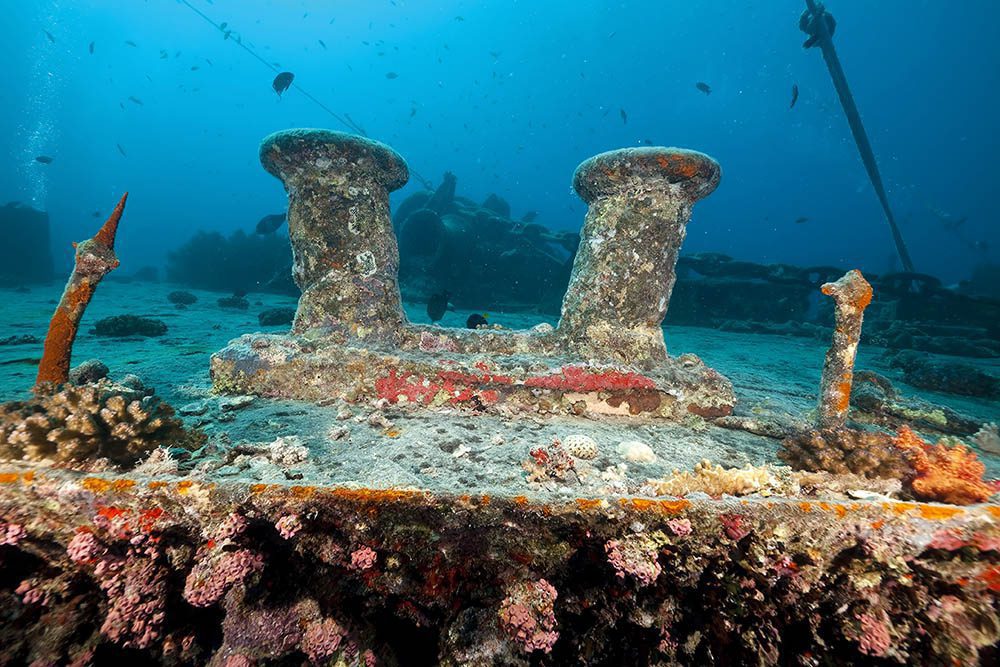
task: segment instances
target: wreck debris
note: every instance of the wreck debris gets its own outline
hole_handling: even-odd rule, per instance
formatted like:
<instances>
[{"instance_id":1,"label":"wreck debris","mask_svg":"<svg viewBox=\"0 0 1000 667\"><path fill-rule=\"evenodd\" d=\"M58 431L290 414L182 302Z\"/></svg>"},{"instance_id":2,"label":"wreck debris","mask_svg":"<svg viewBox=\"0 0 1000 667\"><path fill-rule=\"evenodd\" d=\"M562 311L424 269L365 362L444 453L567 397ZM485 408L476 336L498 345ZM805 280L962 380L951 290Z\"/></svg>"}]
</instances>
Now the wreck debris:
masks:
<instances>
[{"instance_id":1,"label":"wreck debris","mask_svg":"<svg viewBox=\"0 0 1000 667\"><path fill-rule=\"evenodd\" d=\"M363 137L326 130L303 129L278 132L265 138L260 147L260 160L267 171L282 181L289 195L288 226L293 252L293 277L302 292L293 329L297 334L316 328L332 329L352 339L390 338L404 320L397 279L399 261L397 244L390 220L388 193L403 186L409 178L405 160L388 146Z\"/></svg>"},{"instance_id":2,"label":"wreck debris","mask_svg":"<svg viewBox=\"0 0 1000 667\"><path fill-rule=\"evenodd\" d=\"M589 206L557 330L570 349L583 357L646 365L666 359L667 354L661 327L673 289L677 259L694 203L714 192L721 175L719 164L705 154L676 148L644 147L605 152L589 159L578 166L572 182L577 193Z\"/></svg>"},{"instance_id":3,"label":"wreck debris","mask_svg":"<svg viewBox=\"0 0 1000 667\"><path fill-rule=\"evenodd\" d=\"M44 391L48 385L64 384L68 381L73 345L80 322L97 286L105 275L117 267L119 263L113 249L118 227L128 195L127 191L121 198L110 216L94 237L76 244L75 264L60 301L52 317L44 345L44 350L36 381L36 390Z\"/></svg>"},{"instance_id":4,"label":"wreck debris","mask_svg":"<svg viewBox=\"0 0 1000 667\"><path fill-rule=\"evenodd\" d=\"M832 297L835 302L835 329L831 346L826 354L821 379L818 424L821 429L835 429L844 427L849 407L853 375L853 368L862 327L864 309L871 303L873 293L871 286L858 270L851 270L837 281L824 284L821 289L824 294Z\"/></svg>"}]
</instances>

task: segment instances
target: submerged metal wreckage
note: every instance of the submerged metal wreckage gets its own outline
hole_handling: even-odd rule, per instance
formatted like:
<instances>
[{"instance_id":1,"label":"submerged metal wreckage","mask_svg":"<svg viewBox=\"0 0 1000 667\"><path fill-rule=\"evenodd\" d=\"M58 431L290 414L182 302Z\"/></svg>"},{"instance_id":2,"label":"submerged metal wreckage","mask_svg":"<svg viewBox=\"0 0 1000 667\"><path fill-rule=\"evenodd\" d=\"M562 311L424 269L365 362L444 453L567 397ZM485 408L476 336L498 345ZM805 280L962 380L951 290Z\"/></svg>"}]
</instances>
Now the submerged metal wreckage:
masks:
<instances>
[{"instance_id":1,"label":"submerged metal wreckage","mask_svg":"<svg viewBox=\"0 0 1000 667\"><path fill-rule=\"evenodd\" d=\"M289 195L288 221L293 251L295 280L302 292L291 336L247 334L212 357L212 379L217 390L312 400L380 398L415 406L470 405L488 411L534 409L545 412L648 415L675 419L690 412L706 418L728 414L736 401L729 382L692 355L668 357L661 328L673 286L678 255L693 204L716 189L720 175L719 165L705 154L677 149L639 148L602 153L579 166L573 185L589 207L558 327L543 325L529 331L448 329L408 323L401 306L397 275L400 259L389 213L388 193L407 182L407 167L401 156L383 144L347 134L313 130L292 130L271 135L261 144L261 159L266 169L284 182Z\"/></svg>"},{"instance_id":2,"label":"submerged metal wreckage","mask_svg":"<svg viewBox=\"0 0 1000 667\"><path fill-rule=\"evenodd\" d=\"M929 497L975 502L990 491L960 470L966 451L928 447L912 431L861 437L845 426L862 313L872 292L858 272L823 287L836 300L838 329L823 371L819 429L791 443L788 452L808 473L766 467L726 470L706 463L654 485L649 495L540 493L527 481L500 494L469 488L454 492L356 485L313 486L305 480L273 483L181 471L162 450L132 472L107 467L96 473L16 461L0 464L0 642L8 662L85 665L131 662L239 667L268 664L383 665L858 664L897 662L952 664L995 661L1000 628L1000 507L903 502L872 492L871 466L913 473ZM615 424L622 434L675 422L738 421L732 384L693 356L668 357L660 326L669 303L677 257L693 204L717 187L720 167L703 153L663 148L626 149L596 156L578 167L573 185L589 206L559 325L523 331L450 329L409 324L401 308L397 282L398 252L389 217L387 193L407 181L406 164L390 147L359 137L318 130L296 130L271 135L261 146L262 162L288 189L295 278L303 293L290 335L246 334L212 357L211 376L216 391L308 400L327 405L375 405L450 421L490 420L514 431L523 415ZM560 476L594 455L593 442L531 450L537 474ZM309 453L279 442L278 461L297 461ZM914 472L908 469L896 441L923 457ZM865 463L866 447L894 452L895 459Z\"/></svg>"}]
</instances>

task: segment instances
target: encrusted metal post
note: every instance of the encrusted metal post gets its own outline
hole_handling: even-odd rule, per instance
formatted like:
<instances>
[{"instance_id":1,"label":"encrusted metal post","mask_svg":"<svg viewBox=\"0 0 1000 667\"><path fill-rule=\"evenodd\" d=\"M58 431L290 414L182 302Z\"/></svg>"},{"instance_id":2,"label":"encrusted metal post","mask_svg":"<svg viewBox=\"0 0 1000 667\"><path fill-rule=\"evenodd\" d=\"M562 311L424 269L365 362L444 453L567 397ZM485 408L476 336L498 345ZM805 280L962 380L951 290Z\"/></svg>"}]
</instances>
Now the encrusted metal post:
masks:
<instances>
[{"instance_id":1,"label":"encrusted metal post","mask_svg":"<svg viewBox=\"0 0 1000 667\"><path fill-rule=\"evenodd\" d=\"M835 329L831 346L826 355L822 372L818 412L818 426L825 429L844 427L848 413L853 377L853 369L863 321L863 311L870 304L873 294L872 287L858 270L852 270L836 281L822 285L821 292L835 300Z\"/></svg>"},{"instance_id":2,"label":"encrusted metal post","mask_svg":"<svg viewBox=\"0 0 1000 667\"><path fill-rule=\"evenodd\" d=\"M602 359L644 365L667 358L661 326L675 281L675 267L693 204L716 189L721 173L718 163L703 153L673 148L645 147L616 150L598 155L582 163L575 172L573 186L581 198L589 205L558 329L568 348L587 359Z\"/></svg>"},{"instance_id":3,"label":"encrusted metal post","mask_svg":"<svg viewBox=\"0 0 1000 667\"><path fill-rule=\"evenodd\" d=\"M398 249L390 218L388 193L405 185L409 173L403 157L384 144L358 136L326 130L300 129L278 132L265 138L260 147L260 159L265 169L284 183L289 199L287 219L293 254L293 278L302 291L293 330L296 334L316 329L340 339L391 339L404 320L398 285Z\"/></svg>"}]
</instances>

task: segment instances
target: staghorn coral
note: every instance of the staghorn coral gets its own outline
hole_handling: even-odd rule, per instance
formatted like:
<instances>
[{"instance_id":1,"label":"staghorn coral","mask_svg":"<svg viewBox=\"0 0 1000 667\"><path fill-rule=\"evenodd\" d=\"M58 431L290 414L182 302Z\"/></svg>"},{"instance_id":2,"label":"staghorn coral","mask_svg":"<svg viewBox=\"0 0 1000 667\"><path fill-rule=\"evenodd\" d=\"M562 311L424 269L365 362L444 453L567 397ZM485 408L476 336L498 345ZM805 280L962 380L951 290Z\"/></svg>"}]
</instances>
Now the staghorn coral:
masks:
<instances>
[{"instance_id":1,"label":"staghorn coral","mask_svg":"<svg viewBox=\"0 0 1000 667\"><path fill-rule=\"evenodd\" d=\"M882 432L843 428L805 431L784 439L778 454L779 458L796 469L816 472L823 471L840 474L849 473L870 477L901 479L911 472L907 457L895 447L891 436Z\"/></svg>"},{"instance_id":2,"label":"staghorn coral","mask_svg":"<svg viewBox=\"0 0 1000 667\"><path fill-rule=\"evenodd\" d=\"M750 466L740 469L725 469L720 466L714 465L709 460L704 460L695 466L693 472L680 472L675 470L670 477L659 480L649 480L646 485L652 489L655 495L683 496L693 492L701 492L716 497L727 495L739 496L756 493L767 495L778 492L782 486L773 469L767 466L756 467Z\"/></svg>"},{"instance_id":3,"label":"staghorn coral","mask_svg":"<svg viewBox=\"0 0 1000 667\"><path fill-rule=\"evenodd\" d=\"M65 386L61 391L22 402L0 404L0 458L53 462L57 464L77 463L105 458L121 466L133 465L161 445L194 449L205 439L200 431L185 429L169 405L122 386L102 382L94 385Z\"/></svg>"},{"instance_id":4,"label":"staghorn coral","mask_svg":"<svg viewBox=\"0 0 1000 667\"><path fill-rule=\"evenodd\" d=\"M925 442L909 428L903 426L893 440L896 447L909 454L915 475L908 482L908 487L918 499L959 504L969 504L986 501L994 490L981 479L986 468L978 459L976 454L960 443L950 447L943 440L934 445Z\"/></svg>"}]
</instances>

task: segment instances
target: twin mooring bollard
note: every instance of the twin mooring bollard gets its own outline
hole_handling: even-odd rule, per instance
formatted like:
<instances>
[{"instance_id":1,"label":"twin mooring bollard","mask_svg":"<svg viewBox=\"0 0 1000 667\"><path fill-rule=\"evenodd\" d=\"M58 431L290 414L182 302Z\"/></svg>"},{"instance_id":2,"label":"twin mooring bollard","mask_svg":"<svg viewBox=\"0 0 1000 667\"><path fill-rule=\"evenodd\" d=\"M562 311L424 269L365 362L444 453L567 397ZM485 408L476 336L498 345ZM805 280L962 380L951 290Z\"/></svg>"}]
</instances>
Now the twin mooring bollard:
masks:
<instances>
[{"instance_id":1,"label":"twin mooring bollard","mask_svg":"<svg viewBox=\"0 0 1000 667\"><path fill-rule=\"evenodd\" d=\"M713 191L721 177L718 163L701 153L669 148L626 149L598 155L579 166L573 184L589 207L558 328L542 326L530 330L456 329L408 323L402 310L398 282L398 247L391 223L387 194L407 182L406 162L389 147L364 138L325 130L291 130L270 135L261 146L262 165L284 183L289 197L288 220L295 282L303 289L291 335L245 334L212 357L211 370L215 390L324 401L338 397L351 401L374 398L426 407L454 405L509 414L512 409L547 413L637 415L678 420L692 414L708 418L731 413L735 400L730 382L692 355L668 358L661 328L675 279L675 266L693 204Z\"/></svg>"},{"instance_id":2,"label":"twin mooring bollard","mask_svg":"<svg viewBox=\"0 0 1000 667\"><path fill-rule=\"evenodd\" d=\"M705 154L680 149L647 147L612 151L590 158L575 171L573 186L589 207L556 335L558 347L581 358L647 365L667 358L661 327L675 279L675 266L693 204L713 191L721 178L719 165ZM265 169L283 181L289 196L288 223L294 259L294 279L303 291L295 321L295 334L317 329L357 340L371 339L391 341L405 324L398 287L398 249L390 218L387 194L406 183L408 174L404 160L389 147L369 139L325 130L289 130L266 137L259 152Z\"/></svg>"}]
</instances>

